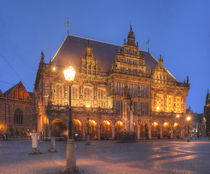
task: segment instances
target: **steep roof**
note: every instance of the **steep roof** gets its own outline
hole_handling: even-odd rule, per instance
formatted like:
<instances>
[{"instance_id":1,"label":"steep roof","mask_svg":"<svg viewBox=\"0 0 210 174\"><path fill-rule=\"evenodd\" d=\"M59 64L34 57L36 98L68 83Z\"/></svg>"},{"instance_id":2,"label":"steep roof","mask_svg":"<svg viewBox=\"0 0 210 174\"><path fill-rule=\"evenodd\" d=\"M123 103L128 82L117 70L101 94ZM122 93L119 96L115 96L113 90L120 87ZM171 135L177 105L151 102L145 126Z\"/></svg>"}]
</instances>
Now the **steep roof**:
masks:
<instances>
[{"instance_id":1,"label":"steep roof","mask_svg":"<svg viewBox=\"0 0 210 174\"><path fill-rule=\"evenodd\" d=\"M60 65L64 65L69 64L77 68L80 64L80 59L83 54L85 54L86 46L89 40L90 44L93 48L93 52L97 59L102 72L107 72L111 70L112 64L114 61L115 55L117 54L118 50L124 48L121 46L94 40L71 35L67 35L65 39L53 58L51 62L52 62L52 64ZM145 51L140 51L144 56L147 69L148 70L154 69L157 64L157 61L149 52ZM169 75L169 80L173 81L176 80L168 71Z\"/></svg>"},{"instance_id":2,"label":"steep roof","mask_svg":"<svg viewBox=\"0 0 210 174\"><path fill-rule=\"evenodd\" d=\"M25 88L21 81L9 89L5 92L4 92L3 96L6 97L15 99L30 100L31 100L32 97L30 95ZM23 98L20 98L19 94L16 96L15 93L19 93L20 92L20 90L26 94L21 96Z\"/></svg>"}]
</instances>

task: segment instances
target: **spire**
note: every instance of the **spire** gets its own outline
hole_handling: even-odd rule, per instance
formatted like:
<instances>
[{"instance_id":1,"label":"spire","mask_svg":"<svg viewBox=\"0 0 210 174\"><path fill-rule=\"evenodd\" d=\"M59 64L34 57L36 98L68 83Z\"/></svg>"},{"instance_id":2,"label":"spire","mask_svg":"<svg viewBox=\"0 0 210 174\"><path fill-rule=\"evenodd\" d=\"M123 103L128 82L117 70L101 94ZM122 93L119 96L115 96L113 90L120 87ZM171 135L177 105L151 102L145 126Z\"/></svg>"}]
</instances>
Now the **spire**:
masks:
<instances>
[{"instance_id":1,"label":"spire","mask_svg":"<svg viewBox=\"0 0 210 174\"><path fill-rule=\"evenodd\" d=\"M69 35L69 17L67 17L67 20L64 24L68 25L67 26L67 35Z\"/></svg>"},{"instance_id":2,"label":"spire","mask_svg":"<svg viewBox=\"0 0 210 174\"><path fill-rule=\"evenodd\" d=\"M86 46L86 54L87 56L92 55L92 47L89 40L88 41L88 42Z\"/></svg>"},{"instance_id":3,"label":"spire","mask_svg":"<svg viewBox=\"0 0 210 174\"><path fill-rule=\"evenodd\" d=\"M128 34L128 40L127 44L130 45L135 46L135 38L134 33L132 27L132 25L130 25L130 30Z\"/></svg>"},{"instance_id":4,"label":"spire","mask_svg":"<svg viewBox=\"0 0 210 174\"><path fill-rule=\"evenodd\" d=\"M45 55L44 54L42 50L41 52L41 61L44 62Z\"/></svg>"},{"instance_id":5,"label":"spire","mask_svg":"<svg viewBox=\"0 0 210 174\"><path fill-rule=\"evenodd\" d=\"M150 40L147 40L146 45L147 43L148 48L148 52L150 52L149 47L150 49Z\"/></svg>"},{"instance_id":6,"label":"spire","mask_svg":"<svg viewBox=\"0 0 210 174\"><path fill-rule=\"evenodd\" d=\"M158 60L158 63L161 65L163 65L163 61L161 53L160 56Z\"/></svg>"},{"instance_id":7,"label":"spire","mask_svg":"<svg viewBox=\"0 0 210 174\"><path fill-rule=\"evenodd\" d=\"M208 104L210 100L209 91L209 89L208 89L206 97L206 104Z\"/></svg>"}]
</instances>

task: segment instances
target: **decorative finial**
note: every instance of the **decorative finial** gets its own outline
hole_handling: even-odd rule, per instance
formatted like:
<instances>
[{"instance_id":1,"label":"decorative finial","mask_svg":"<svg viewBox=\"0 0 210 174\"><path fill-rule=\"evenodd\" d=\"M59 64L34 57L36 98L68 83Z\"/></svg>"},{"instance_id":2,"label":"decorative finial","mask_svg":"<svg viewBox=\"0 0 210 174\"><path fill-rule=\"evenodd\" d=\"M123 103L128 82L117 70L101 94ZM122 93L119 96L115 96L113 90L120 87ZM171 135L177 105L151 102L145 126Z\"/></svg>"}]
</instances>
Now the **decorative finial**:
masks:
<instances>
[{"instance_id":1,"label":"decorative finial","mask_svg":"<svg viewBox=\"0 0 210 174\"><path fill-rule=\"evenodd\" d=\"M150 40L147 40L146 44L148 45L148 52L150 52L149 47L150 49Z\"/></svg>"},{"instance_id":2,"label":"decorative finial","mask_svg":"<svg viewBox=\"0 0 210 174\"><path fill-rule=\"evenodd\" d=\"M41 60L44 61L45 56L42 50L41 52Z\"/></svg>"},{"instance_id":3,"label":"decorative finial","mask_svg":"<svg viewBox=\"0 0 210 174\"><path fill-rule=\"evenodd\" d=\"M187 84L189 84L189 76L187 76Z\"/></svg>"},{"instance_id":4,"label":"decorative finial","mask_svg":"<svg viewBox=\"0 0 210 174\"><path fill-rule=\"evenodd\" d=\"M130 31L132 31L132 24L130 24Z\"/></svg>"},{"instance_id":5,"label":"decorative finial","mask_svg":"<svg viewBox=\"0 0 210 174\"><path fill-rule=\"evenodd\" d=\"M137 48L138 46L138 40L137 42Z\"/></svg>"},{"instance_id":6,"label":"decorative finial","mask_svg":"<svg viewBox=\"0 0 210 174\"><path fill-rule=\"evenodd\" d=\"M67 20L64 24L68 25L67 26L67 35L69 35L69 17L67 17Z\"/></svg>"}]
</instances>

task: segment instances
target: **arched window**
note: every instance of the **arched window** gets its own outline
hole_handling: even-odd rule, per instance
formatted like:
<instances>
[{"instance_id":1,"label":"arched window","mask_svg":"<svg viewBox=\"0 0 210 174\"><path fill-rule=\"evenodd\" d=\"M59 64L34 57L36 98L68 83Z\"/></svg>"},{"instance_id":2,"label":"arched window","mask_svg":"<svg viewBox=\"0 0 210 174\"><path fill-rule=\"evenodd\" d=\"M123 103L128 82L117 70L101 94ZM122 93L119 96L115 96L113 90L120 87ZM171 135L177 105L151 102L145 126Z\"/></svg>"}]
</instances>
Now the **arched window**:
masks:
<instances>
[{"instance_id":1,"label":"arched window","mask_svg":"<svg viewBox=\"0 0 210 174\"><path fill-rule=\"evenodd\" d=\"M23 114L22 110L18 108L18 109L15 110L14 115L14 124L21 125L23 124Z\"/></svg>"}]
</instances>

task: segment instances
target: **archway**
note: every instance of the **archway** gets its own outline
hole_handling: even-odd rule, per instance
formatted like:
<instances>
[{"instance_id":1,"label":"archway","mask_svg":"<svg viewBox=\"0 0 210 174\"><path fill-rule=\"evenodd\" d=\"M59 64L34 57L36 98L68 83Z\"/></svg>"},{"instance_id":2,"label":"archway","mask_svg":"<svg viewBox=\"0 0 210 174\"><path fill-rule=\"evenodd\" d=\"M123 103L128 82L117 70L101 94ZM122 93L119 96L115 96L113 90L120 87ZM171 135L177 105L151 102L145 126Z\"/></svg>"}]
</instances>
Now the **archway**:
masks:
<instances>
[{"instance_id":1,"label":"archway","mask_svg":"<svg viewBox=\"0 0 210 174\"><path fill-rule=\"evenodd\" d=\"M163 131L162 129L163 138L170 138L170 124L168 122L164 122L163 125Z\"/></svg>"},{"instance_id":2,"label":"archway","mask_svg":"<svg viewBox=\"0 0 210 174\"><path fill-rule=\"evenodd\" d=\"M146 139L150 138L148 136L148 127L146 123L141 123L140 128L140 138Z\"/></svg>"},{"instance_id":3,"label":"archway","mask_svg":"<svg viewBox=\"0 0 210 174\"><path fill-rule=\"evenodd\" d=\"M98 125L95 120L89 120L89 131L90 139L95 140L93 139L97 139L98 135ZM88 134L88 124L86 127L86 138Z\"/></svg>"},{"instance_id":4,"label":"archway","mask_svg":"<svg viewBox=\"0 0 210 174\"><path fill-rule=\"evenodd\" d=\"M153 122L152 125L151 130L151 134L152 138L158 138L159 140L160 136L160 127L158 123L157 122Z\"/></svg>"},{"instance_id":5,"label":"archway","mask_svg":"<svg viewBox=\"0 0 210 174\"><path fill-rule=\"evenodd\" d=\"M179 123L174 123L173 128L173 133L174 137L179 138L181 137L181 129Z\"/></svg>"},{"instance_id":6,"label":"archway","mask_svg":"<svg viewBox=\"0 0 210 174\"><path fill-rule=\"evenodd\" d=\"M110 121L106 120L104 120L101 125L100 132L101 130L101 139L104 140L112 139L112 125Z\"/></svg>"},{"instance_id":7,"label":"archway","mask_svg":"<svg viewBox=\"0 0 210 174\"><path fill-rule=\"evenodd\" d=\"M115 137L118 141L120 138L120 134L123 133L123 122L121 121L117 121L115 127Z\"/></svg>"},{"instance_id":8,"label":"archway","mask_svg":"<svg viewBox=\"0 0 210 174\"><path fill-rule=\"evenodd\" d=\"M52 131L52 136L59 137L66 137L67 135L67 129L65 124L64 121L63 121L60 119L56 119L52 121L52 128L51 133Z\"/></svg>"},{"instance_id":9,"label":"archway","mask_svg":"<svg viewBox=\"0 0 210 174\"><path fill-rule=\"evenodd\" d=\"M74 139L82 139L82 125L81 121L77 119L73 119L73 131Z\"/></svg>"}]
</instances>

